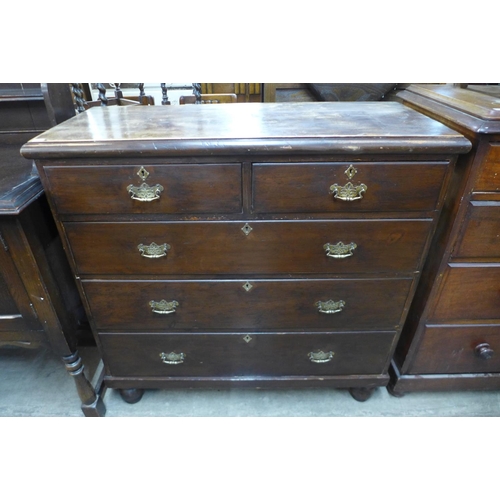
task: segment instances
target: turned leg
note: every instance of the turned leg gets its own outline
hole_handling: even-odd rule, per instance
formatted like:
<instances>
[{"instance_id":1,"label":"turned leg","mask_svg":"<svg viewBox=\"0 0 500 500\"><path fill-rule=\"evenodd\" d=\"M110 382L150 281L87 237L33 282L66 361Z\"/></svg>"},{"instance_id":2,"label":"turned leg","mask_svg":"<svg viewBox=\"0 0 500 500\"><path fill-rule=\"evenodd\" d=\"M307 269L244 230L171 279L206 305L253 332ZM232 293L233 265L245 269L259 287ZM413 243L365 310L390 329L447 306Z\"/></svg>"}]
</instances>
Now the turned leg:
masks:
<instances>
[{"instance_id":1,"label":"turned leg","mask_svg":"<svg viewBox=\"0 0 500 500\"><path fill-rule=\"evenodd\" d=\"M356 400L360 402L364 402L368 400L371 396L376 388L377 387L359 387L357 388L350 388L349 391L352 397Z\"/></svg>"},{"instance_id":2,"label":"turned leg","mask_svg":"<svg viewBox=\"0 0 500 500\"><path fill-rule=\"evenodd\" d=\"M119 391L121 396L124 401L130 404L134 404L138 402L142 397L144 393L144 389L138 389L132 388L134 389L120 389Z\"/></svg>"},{"instance_id":3,"label":"turned leg","mask_svg":"<svg viewBox=\"0 0 500 500\"><path fill-rule=\"evenodd\" d=\"M82 410L85 416L93 416L97 417L104 416L106 409L103 401L100 395L96 393L92 385L86 377L84 373L84 366L77 350L75 352L62 358L66 369L70 375L74 378L78 394L82 403Z\"/></svg>"}]
</instances>

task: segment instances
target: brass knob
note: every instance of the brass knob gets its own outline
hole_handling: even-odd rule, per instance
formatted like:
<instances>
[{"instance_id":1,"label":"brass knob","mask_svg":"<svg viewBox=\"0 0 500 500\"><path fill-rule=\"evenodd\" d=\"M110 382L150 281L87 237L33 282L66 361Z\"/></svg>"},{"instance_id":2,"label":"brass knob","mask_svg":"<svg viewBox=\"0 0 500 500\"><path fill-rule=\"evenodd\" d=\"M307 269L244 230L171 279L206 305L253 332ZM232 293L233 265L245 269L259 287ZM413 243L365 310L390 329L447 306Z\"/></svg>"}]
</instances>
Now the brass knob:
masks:
<instances>
[{"instance_id":1,"label":"brass knob","mask_svg":"<svg viewBox=\"0 0 500 500\"><path fill-rule=\"evenodd\" d=\"M481 343L476 346L474 350L476 355L482 359L487 360L491 358L494 354L494 351L488 343Z\"/></svg>"}]
</instances>

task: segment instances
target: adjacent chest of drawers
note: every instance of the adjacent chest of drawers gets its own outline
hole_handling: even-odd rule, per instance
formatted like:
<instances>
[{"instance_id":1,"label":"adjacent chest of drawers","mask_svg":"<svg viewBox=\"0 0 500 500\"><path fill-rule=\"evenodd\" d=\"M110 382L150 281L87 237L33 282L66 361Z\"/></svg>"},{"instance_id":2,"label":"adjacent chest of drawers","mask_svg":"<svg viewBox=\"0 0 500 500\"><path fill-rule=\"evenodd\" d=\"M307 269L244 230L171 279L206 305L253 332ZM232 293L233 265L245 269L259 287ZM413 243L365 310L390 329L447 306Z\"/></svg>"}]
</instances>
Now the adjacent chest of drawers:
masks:
<instances>
[{"instance_id":1,"label":"adjacent chest of drawers","mask_svg":"<svg viewBox=\"0 0 500 500\"><path fill-rule=\"evenodd\" d=\"M329 386L350 389L354 397L364 401L375 387L387 385L389 364L428 248L456 156L471 146L462 135L397 103L329 103L265 104L254 103L205 106L91 109L31 141L22 149L25 156L35 159L68 252L106 368L105 383L120 390L125 401L136 402L145 388L222 386L277 387Z\"/></svg>"},{"instance_id":2,"label":"adjacent chest of drawers","mask_svg":"<svg viewBox=\"0 0 500 500\"><path fill-rule=\"evenodd\" d=\"M500 86L474 86L464 89L448 85L414 85L400 95L406 104L440 121L465 135L473 144L472 150L457 163L448 202L430 252L432 256L425 269L396 352L390 389L397 394L418 390L437 390L498 389L500 385L500 132Z\"/></svg>"}]
</instances>

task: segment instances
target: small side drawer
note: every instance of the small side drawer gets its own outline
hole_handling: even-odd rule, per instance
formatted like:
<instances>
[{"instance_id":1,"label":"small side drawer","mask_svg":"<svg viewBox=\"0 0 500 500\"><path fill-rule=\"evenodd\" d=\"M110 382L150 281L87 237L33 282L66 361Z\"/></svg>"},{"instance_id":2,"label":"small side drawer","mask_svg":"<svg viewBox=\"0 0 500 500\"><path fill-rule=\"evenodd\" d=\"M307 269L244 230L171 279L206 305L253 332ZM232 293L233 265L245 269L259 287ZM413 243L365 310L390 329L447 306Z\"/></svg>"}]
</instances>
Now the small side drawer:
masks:
<instances>
[{"instance_id":1,"label":"small side drawer","mask_svg":"<svg viewBox=\"0 0 500 500\"><path fill-rule=\"evenodd\" d=\"M440 322L492 320L500 320L500 267L484 266L453 267L448 268L443 287L431 320Z\"/></svg>"},{"instance_id":2,"label":"small side drawer","mask_svg":"<svg viewBox=\"0 0 500 500\"><path fill-rule=\"evenodd\" d=\"M413 366L411 372L416 374L439 373L467 373L500 372L500 325L494 326L457 326L451 327L427 327Z\"/></svg>"},{"instance_id":3,"label":"small side drawer","mask_svg":"<svg viewBox=\"0 0 500 500\"><path fill-rule=\"evenodd\" d=\"M442 162L414 163L410 162L392 163L388 162L382 163L357 162L352 163L253 163L253 184L254 188L253 207L255 213L317 212L321 213L336 212L424 211L436 209L448 163ZM344 192L341 188L347 188L350 182L355 192L357 187L360 193L352 192L353 201L341 200ZM332 190L334 185L338 186L336 197Z\"/></svg>"},{"instance_id":4,"label":"small side drawer","mask_svg":"<svg viewBox=\"0 0 500 500\"><path fill-rule=\"evenodd\" d=\"M220 274L254 274L329 273L342 274L396 272L413 272L418 268L431 223L427 220L368 220L298 221L179 222L97 223L78 222L65 224L65 228L79 272L83 274L149 275Z\"/></svg>"},{"instance_id":5,"label":"small side drawer","mask_svg":"<svg viewBox=\"0 0 500 500\"><path fill-rule=\"evenodd\" d=\"M476 206L470 205L468 211L464 224L462 238L458 243L453 253L453 257L462 259L471 258L477 258L488 259L492 261L500 261L500 203L491 202L489 206Z\"/></svg>"},{"instance_id":6,"label":"small side drawer","mask_svg":"<svg viewBox=\"0 0 500 500\"><path fill-rule=\"evenodd\" d=\"M116 280L81 280L98 331L161 331L165 332L200 331L307 331L390 330L398 328L413 279L362 279L250 280L165 280L138 281Z\"/></svg>"},{"instance_id":7,"label":"small side drawer","mask_svg":"<svg viewBox=\"0 0 500 500\"><path fill-rule=\"evenodd\" d=\"M101 165L78 167L59 167L45 166L44 170L50 185L51 196L60 214L137 214L232 213L239 213L242 209L242 185L240 164L170 164L166 165L106 166ZM134 189L139 188L145 183L152 191L145 190L134 194Z\"/></svg>"},{"instance_id":8,"label":"small side drawer","mask_svg":"<svg viewBox=\"0 0 500 500\"><path fill-rule=\"evenodd\" d=\"M484 160L481 171L476 181L474 188L474 192L493 192L497 193L500 192L500 144L496 143L490 144Z\"/></svg>"},{"instance_id":9,"label":"small side drawer","mask_svg":"<svg viewBox=\"0 0 500 500\"><path fill-rule=\"evenodd\" d=\"M105 362L113 377L170 377L262 376L271 375L282 376L305 375L354 375L381 374L387 369L395 332L378 332L370 333L351 332L343 334L320 333L240 334L235 333L221 334L99 334Z\"/></svg>"}]
</instances>

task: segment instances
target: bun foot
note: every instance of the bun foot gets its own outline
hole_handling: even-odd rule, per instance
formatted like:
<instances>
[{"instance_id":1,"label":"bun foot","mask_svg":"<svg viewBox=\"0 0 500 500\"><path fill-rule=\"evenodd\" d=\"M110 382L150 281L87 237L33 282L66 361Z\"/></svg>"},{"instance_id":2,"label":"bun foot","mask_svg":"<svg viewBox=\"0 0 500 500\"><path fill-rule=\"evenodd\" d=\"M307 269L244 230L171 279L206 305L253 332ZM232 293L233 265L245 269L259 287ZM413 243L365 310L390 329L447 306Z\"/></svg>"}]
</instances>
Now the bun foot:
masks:
<instances>
[{"instance_id":1,"label":"bun foot","mask_svg":"<svg viewBox=\"0 0 500 500\"><path fill-rule=\"evenodd\" d=\"M396 389L394 386L388 385L387 388L388 393L392 396L394 397L401 398L405 396L405 393L401 391Z\"/></svg>"},{"instance_id":2,"label":"bun foot","mask_svg":"<svg viewBox=\"0 0 500 500\"><path fill-rule=\"evenodd\" d=\"M356 401L363 402L367 401L371 396L376 388L374 387L360 387L358 388L351 388L350 387L349 392L351 395Z\"/></svg>"},{"instance_id":3,"label":"bun foot","mask_svg":"<svg viewBox=\"0 0 500 500\"><path fill-rule=\"evenodd\" d=\"M135 389L120 389L119 391L121 396L124 401L130 404L134 404L140 401L144 393L144 389L137 389L133 388Z\"/></svg>"}]
</instances>

